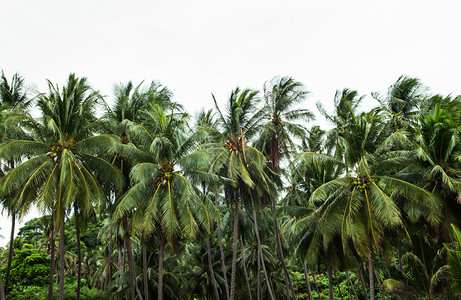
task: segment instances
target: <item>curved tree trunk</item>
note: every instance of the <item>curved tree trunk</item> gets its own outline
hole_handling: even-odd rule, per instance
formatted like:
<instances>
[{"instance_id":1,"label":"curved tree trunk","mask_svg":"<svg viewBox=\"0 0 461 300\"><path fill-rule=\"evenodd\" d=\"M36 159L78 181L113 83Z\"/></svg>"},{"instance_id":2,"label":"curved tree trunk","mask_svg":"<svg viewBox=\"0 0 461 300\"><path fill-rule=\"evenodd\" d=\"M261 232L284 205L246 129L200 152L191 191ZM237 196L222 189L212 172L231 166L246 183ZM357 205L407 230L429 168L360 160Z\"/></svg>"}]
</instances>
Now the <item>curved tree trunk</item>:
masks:
<instances>
[{"instance_id":1,"label":"curved tree trunk","mask_svg":"<svg viewBox=\"0 0 461 300\"><path fill-rule=\"evenodd\" d=\"M371 246L368 253L369 275L370 294L370 300L374 300L375 298L374 276L374 266L373 262Z\"/></svg>"},{"instance_id":2,"label":"curved tree trunk","mask_svg":"<svg viewBox=\"0 0 461 300\"><path fill-rule=\"evenodd\" d=\"M147 253L146 246L145 244L142 250L143 260L143 276L144 294L144 299L147 300L149 299L148 292L148 287L147 268Z\"/></svg>"},{"instance_id":3,"label":"curved tree trunk","mask_svg":"<svg viewBox=\"0 0 461 300\"><path fill-rule=\"evenodd\" d=\"M130 291L131 299L135 299L136 295L136 280L135 267L131 243L131 239L128 233L129 231L128 225L127 216L123 216L123 224L125 232L125 237L124 239L125 243L126 251L128 258L129 275L130 281Z\"/></svg>"},{"instance_id":4,"label":"curved tree trunk","mask_svg":"<svg viewBox=\"0 0 461 300\"><path fill-rule=\"evenodd\" d=\"M332 271L332 267L328 266L327 265L328 273L329 289L329 298L330 300L334 300L333 286Z\"/></svg>"},{"instance_id":5,"label":"curved tree trunk","mask_svg":"<svg viewBox=\"0 0 461 300\"><path fill-rule=\"evenodd\" d=\"M231 278L230 299L234 300L235 294L235 280L236 272L237 252L238 230L238 226L239 208L237 200L235 203L234 213L233 236L233 250L232 263Z\"/></svg>"},{"instance_id":6,"label":"curved tree trunk","mask_svg":"<svg viewBox=\"0 0 461 300\"><path fill-rule=\"evenodd\" d=\"M63 212L62 218L60 226L60 243L59 247L60 251L60 260L59 287L59 300L63 300L64 298L64 280L65 260L65 255L64 251L65 251L64 243L64 239L65 213Z\"/></svg>"},{"instance_id":7,"label":"curved tree trunk","mask_svg":"<svg viewBox=\"0 0 461 300\"><path fill-rule=\"evenodd\" d=\"M250 285L247 271L244 254L243 244L241 238L239 239L241 254L242 262L244 273L245 280L248 292L249 297L248 299L252 300L251 288Z\"/></svg>"},{"instance_id":8,"label":"curved tree trunk","mask_svg":"<svg viewBox=\"0 0 461 300\"><path fill-rule=\"evenodd\" d=\"M75 212L74 216L76 229L77 247L77 255L78 253L77 262L77 289L76 293L77 297L77 300L80 300L81 286L81 266L82 262L81 255L81 247L80 234L80 230L77 216L77 212L75 208Z\"/></svg>"},{"instance_id":9,"label":"curved tree trunk","mask_svg":"<svg viewBox=\"0 0 461 300\"><path fill-rule=\"evenodd\" d=\"M337 285L340 296L341 299L344 300L341 290L339 282L337 278L337 275L336 270L334 275L336 284Z\"/></svg>"},{"instance_id":10,"label":"curved tree trunk","mask_svg":"<svg viewBox=\"0 0 461 300\"><path fill-rule=\"evenodd\" d=\"M314 271L313 273L311 268L311 271L313 279L314 285L316 289L317 294L319 299L320 300L322 299L319 289L314 273Z\"/></svg>"},{"instance_id":11,"label":"curved tree trunk","mask_svg":"<svg viewBox=\"0 0 461 300\"><path fill-rule=\"evenodd\" d=\"M214 273L212 259L210 243L209 234L207 231L206 236L207 249L208 265L209 269L212 283L216 299L218 300L220 299L219 294L216 283L216 281Z\"/></svg>"},{"instance_id":12,"label":"curved tree trunk","mask_svg":"<svg viewBox=\"0 0 461 300\"><path fill-rule=\"evenodd\" d=\"M106 271L104 283L103 288L104 291L106 291L108 286L108 283L110 279L111 264L111 260L113 241L113 235L112 226L110 229L109 246L109 248L106 266Z\"/></svg>"},{"instance_id":13,"label":"curved tree trunk","mask_svg":"<svg viewBox=\"0 0 461 300\"><path fill-rule=\"evenodd\" d=\"M225 264L225 259L223 247L222 240L221 230L219 224L217 224L217 229L219 245L220 248L221 262L224 282L226 295L226 299L229 300L229 289L227 277L227 272ZM218 207L217 196L215 196L215 205L217 209Z\"/></svg>"},{"instance_id":14,"label":"curved tree trunk","mask_svg":"<svg viewBox=\"0 0 461 300\"><path fill-rule=\"evenodd\" d=\"M10 240L9 250L8 257L8 261L5 279L5 284L4 291L5 289L5 294L8 294L8 290L10 274L12 261L12 258L14 254L14 240L15 220L15 213L12 213L11 217L12 217L11 229Z\"/></svg>"},{"instance_id":15,"label":"curved tree trunk","mask_svg":"<svg viewBox=\"0 0 461 300\"><path fill-rule=\"evenodd\" d=\"M51 218L50 242L50 260L51 258L50 265L49 283L48 290L48 300L53 300L53 289L54 281L55 261L55 230L54 213L52 213Z\"/></svg>"},{"instance_id":16,"label":"curved tree trunk","mask_svg":"<svg viewBox=\"0 0 461 300\"><path fill-rule=\"evenodd\" d=\"M305 261L303 260L304 273L306 282L306 284L308 295L309 300L312 300L313 298L310 284L308 274L307 267Z\"/></svg>"},{"instance_id":17,"label":"curved tree trunk","mask_svg":"<svg viewBox=\"0 0 461 300\"><path fill-rule=\"evenodd\" d=\"M158 296L157 300L162 300L163 298L163 272L164 252L164 236L162 232L161 236L159 254L159 260L158 279Z\"/></svg>"},{"instance_id":18,"label":"curved tree trunk","mask_svg":"<svg viewBox=\"0 0 461 300\"><path fill-rule=\"evenodd\" d=\"M253 214L254 222L255 234L257 238L258 248L258 252L260 253L261 261L266 282L267 282L269 294L271 299L275 300L274 294L273 294L269 278L268 279L268 274L265 265L264 258L262 250L261 242L259 234L256 211L253 203Z\"/></svg>"}]
</instances>

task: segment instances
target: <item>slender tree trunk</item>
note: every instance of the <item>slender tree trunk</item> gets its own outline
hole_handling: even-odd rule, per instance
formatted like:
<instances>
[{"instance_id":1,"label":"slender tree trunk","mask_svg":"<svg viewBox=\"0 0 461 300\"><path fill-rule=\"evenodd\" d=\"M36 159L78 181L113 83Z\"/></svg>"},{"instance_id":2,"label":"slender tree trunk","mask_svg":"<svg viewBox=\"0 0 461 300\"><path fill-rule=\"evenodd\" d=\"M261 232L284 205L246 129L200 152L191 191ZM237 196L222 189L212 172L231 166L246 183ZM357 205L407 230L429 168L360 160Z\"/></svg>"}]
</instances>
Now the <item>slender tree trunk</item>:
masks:
<instances>
[{"instance_id":1,"label":"slender tree trunk","mask_svg":"<svg viewBox=\"0 0 461 300\"><path fill-rule=\"evenodd\" d=\"M11 225L11 229L10 240L8 257L8 261L5 279L5 285L4 290L5 288L5 293L8 294L9 281L11 268L12 260L14 253L14 240L15 220L15 214L14 211L11 215L12 219Z\"/></svg>"},{"instance_id":2,"label":"slender tree trunk","mask_svg":"<svg viewBox=\"0 0 461 300\"><path fill-rule=\"evenodd\" d=\"M103 289L105 291L107 290L109 279L110 281L111 275L110 277L111 265L112 248L113 242L113 234L112 227L110 228L109 247L108 256L107 258L106 271Z\"/></svg>"},{"instance_id":3,"label":"slender tree trunk","mask_svg":"<svg viewBox=\"0 0 461 300\"><path fill-rule=\"evenodd\" d=\"M75 208L75 212L74 216L76 229L77 245L77 251L78 255L77 260L77 290L76 292L77 296L77 300L80 300L81 286L81 266L82 262L81 255L81 250L80 231L79 224L77 216L77 212Z\"/></svg>"},{"instance_id":4,"label":"slender tree trunk","mask_svg":"<svg viewBox=\"0 0 461 300\"><path fill-rule=\"evenodd\" d=\"M328 269L328 273L329 289L329 298L330 300L334 300L333 286L332 271L332 267L328 266L327 269Z\"/></svg>"},{"instance_id":5,"label":"slender tree trunk","mask_svg":"<svg viewBox=\"0 0 461 300\"><path fill-rule=\"evenodd\" d=\"M239 239L241 254L242 262L244 273L245 280L247 287L249 297L248 299L252 300L252 297L250 285L248 275L245 261L243 245L241 238Z\"/></svg>"},{"instance_id":6,"label":"slender tree trunk","mask_svg":"<svg viewBox=\"0 0 461 300\"><path fill-rule=\"evenodd\" d=\"M358 296L355 289L354 285L349 275L349 273L347 269L346 268L345 274L346 272L346 276L351 288L353 293L355 297L355 299L359 300L358 299Z\"/></svg>"},{"instance_id":7,"label":"slender tree trunk","mask_svg":"<svg viewBox=\"0 0 461 300\"><path fill-rule=\"evenodd\" d=\"M4 286L3 287L3 282L1 274L2 273L1 270L0 271L0 300L6 300ZM1 269L1 263L0 265L0 269Z\"/></svg>"},{"instance_id":8,"label":"slender tree trunk","mask_svg":"<svg viewBox=\"0 0 461 300\"><path fill-rule=\"evenodd\" d=\"M53 300L53 288L54 282L53 277L54 279L55 263L55 237L56 235L55 228L54 213L52 213L51 217L51 221L50 244L50 249L51 247L50 254L50 270L49 279L48 296L48 300Z\"/></svg>"},{"instance_id":9,"label":"slender tree trunk","mask_svg":"<svg viewBox=\"0 0 461 300\"><path fill-rule=\"evenodd\" d=\"M229 300L229 289L227 277L227 272L225 264L225 259L222 241L222 238L220 226L221 225L217 224L217 229L219 245L220 248L221 262L224 282L226 295L226 299ZM218 207L217 196L215 196L215 205L217 209Z\"/></svg>"},{"instance_id":10,"label":"slender tree trunk","mask_svg":"<svg viewBox=\"0 0 461 300\"><path fill-rule=\"evenodd\" d=\"M149 300L148 291L148 287L147 268L147 253L146 246L145 244L142 250L143 260L143 272L144 298L145 300Z\"/></svg>"},{"instance_id":11,"label":"slender tree trunk","mask_svg":"<svg viewBox=\"0 0 461 300\"><path fill-rule=\"evenodd\" d=\"M379 287L384 299L385 300L387 299L385 295L385 292L382 286L380 279L376 270L375 268L374 270L374 274Z\"/></svg>"},{"instance_id":12,"label":"slender tree trunk","mask_svg":"<svg viewBox=\"0 0 461 300\"><path fill-rule=\"evenodd\" d=\"M65 212L62 212L62 218L60 228L60 246L59 244L60 252L60 264L59 285L59 300L63 300L64 298L64 278L65 262L65 258L64 235L65 229L64 231L65 221Z\"/></svg>"},{"instance_id":13,"label":"slender tree trunk","mask_svg":"<svg viewBox=\"0 0 461 300\"><path fill-rule=\"evenodd\" d=\"M374 300L375 299L375 295L374 276L374 266L373 262L372 251L371 246L368 252L369 276L370 294L370 300Z\"/></svg>"},{"instance_id":14,"label":"slender tree trunk","mask_svg":"<svg viewBox=\"0 0 461 300\"><path fill-rule=\"evenodd\" d=\"M337 285L340 296L341 299L344 300L341 290L339 282L337 278L337 274L335 270L334 278L335 276L336 285Z\"/></svg>"},{"instance_id":15,"label":"slender tree trunk","mask_svg":"<svg viewBox=\"0 0 461 300\"><path fill-rule=\"evenodd\" d=\"M260 251L261 261L266 282L267 282L269 294L271 299L275 300L274 294L273 294L270 282L268 278L268 274L266 268L263 255L261 242L259 234L256 211L255 207L253 202L253 216L254 222L255 234L257 238L258 248L259 253Z\"/></svg>"},{"instance_id":16,"label":"slender tree trunk","mask_svg":"<svg viewBox=\"0 0 461 300\"><path fill-rule=\"evenodd\" d=\"M135 267L131 243L131 239L128 232L129 232L127 217L128 216L124 216L123 219L123 224L125 232L125 237L124 239L125 243L126 251L128 258L129 275L130 279L130 294L132 299L135 299L136 295L136 287L137 285L136 280Z\"/></svg>"},{"instance_id":17,"label":"slender tree trunk","mask_svg":"<svg viewBox=\"0 0 461 300\"><path fill-rule=\"evenodd\" d=\"M262 289L260 271L261 273L261 256L258 248L257 255L257 299L260 300L262 296Z\"/></svg>"},{"instance_id":18,"label":"slender tree trunk","mask_svg":"<svg viewBox=\"0 0 461 300\"><path fill-rule=\"evenodd\" d=\"M159 254L159 260L158 279L158 296L157 300L162 300L163 298L163 272L164 252L164 243L165 241L163 233L162 232L161 236Z\"/></svg>"},{"instance_id":19,"label":"slender tree trunk","mask_svg":"<svg viewBox=\"0 0 461 300\"><path fill-rule=\"evenodd\" d=\"M238 203L239 202L235 201L234 213L233 236L233 251L232 262L231 279L230 300L234 300L235 294L235 281L236 271L237 253L238 231L238 226L239 208Z\"/></svg>"},{"instance_id":20,"label":"slender tree trunk","mask_svg":"<svg viewBox=\"0 0 461 300\"><path fill-rule=\"evenodd\" d=\"M320 293L319 288L317 284L317 282L315 276L312 271L312 268L311 270L313 279L314 285L316 289L317 294L319 298L319 300L323 299L322 298Z\"/></svg>"},{"instance_id":21,"label":"slender tree trunk","mask_svg":"<svg viewBox=\"0 0 461 300\"><path fill-rule=\"evenodd\" d=\"M213 267L210 242L209 235L209 234L207 231L206 235L207 251L208 262L211 279L215 295L216 299L218 300L220 299L215 277Z\"/></svg>"},{"instance_id":22,"label":"slender tree trunk","mask_svg":"<svg viewBox=\"0 0 461 300\"><path fill-rule=\"evenodd\" d=\"M308 274L307 267L305 262L303 259L304 274L305 276L306 284L308 295L309 300L313 300L313 298L310 284Z\"/></svg>"},{"instance_id":23,"label":"slender tree trunk","mask_svg":"<svg viewBox=\"0 0 461 300\"><path fill-rule=\"evenodd\" d=\"M361 267L359 262L357 258L356 259L356 263L358 275L361 282L363 292L366 299L368 299L368 297L367 288L361 271Z\"/></svg>"}]
</instances>

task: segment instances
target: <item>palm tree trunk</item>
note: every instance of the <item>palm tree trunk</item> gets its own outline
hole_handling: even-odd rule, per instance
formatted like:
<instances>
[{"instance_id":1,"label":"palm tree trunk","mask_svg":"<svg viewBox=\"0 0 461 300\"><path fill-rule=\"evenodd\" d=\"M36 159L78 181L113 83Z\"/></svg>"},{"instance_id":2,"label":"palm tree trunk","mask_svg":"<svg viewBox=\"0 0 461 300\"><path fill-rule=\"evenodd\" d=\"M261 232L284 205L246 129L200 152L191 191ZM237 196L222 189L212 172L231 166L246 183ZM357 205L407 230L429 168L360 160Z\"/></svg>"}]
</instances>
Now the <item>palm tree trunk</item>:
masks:
<instances>
[{"instance_id":1,"label":"palm tree trunk","mask_svg":"<svg viewBox=\"0 0 461 300\"><path fill-rule=\"evenodd\" d=\"M77 251L78 255L77 260L77 290L76 292L77 296L77 300L80 300L81 286L81 266L82 262L81 257L81 247L80 234L80 230L77 216L77 212L75 208L75 212L74 216L76 229L77 245Z\"/></svg>"},{"instance_id":2,"label":"palm tree trunk","mask_svg":"<svg viewBox=\"0 0 461 300\"><path fill-rule=\"evenodd\" d=\"M259 232L257 220L256 210L254 204L255 203L252 203L254 224L255 232L257 239L258 246L258 250L260 253L261 262L266 282L267 282L269 294L271 299L275 300L274 294L273 294L270 282L268 278L268 274L266 268L264 260Z\"/></svg>"},{"instance_id":3,"label":"palm tree trunk","mask_svg":"<svg viewBox=\"0 0 461 300\"><path fill-rule=\"evenodd\" d=\"M0 270L0 300L6 300L4 286L3 287L3 282L1 274L2 273ZM0 266L1 268L1 263Z\"/></svg>"},{"instance_id":4,"label":"palm tree trunk","mask_svg":"<svg viewBox=\"0 0 461 300\"><path fill-rule=\"evenodd\" d=\"M59 285L59 300L63 300L64 298L64 280L65 260L65 255L64 250L65 252L64 241L64 236L65 216L65 212L62 212L62 218L60 226L60 243L59 247L60 251L60 262Z\"/></svg>"},{"instance_id":5,"label":"palm tree trunk","mask_svg":"<svg viewBox=\"0 0 461 300\"><path fill-rule=\"evenodd\" d=\"M347 280L350 286L355 297L355 299L359 300L358 299L358 296L355 289L354 285L349 275L349 273L347 269L346 269L345 273L346 273Z\"/></svg>"},{"instance_id":6,"label":"palm tree trunk","mask_svg":"<svg viewBox=\"0 0 461 300\"><path fill-rule=\"evenodd\" d=\"M146 246L145 244L142 250L143 260L143 274L144 296L145 300L147 300L149 299L148 292L148 287L147 268L147 253Z\"/></svg>"},{"instance_id":7,"label":"palm tree trunk","mask_svg":"<svg viewBox=\"0 0 461 300\"><path fill-rule=\"evenodd\" d=\"M319 300L323 299L322 298L320 293L319 288L317 284L317 282L315 276L312 271L312 268L311 270L313 279L314 285L316 289L317 294L319 298Z\"/></svg>"},{"instance_id":8,"label":"palm tree trunk","mask_svg":"<svg viewBox=\"0 0 461 300\"><path fill-rule=\"evenodd\" d=\"M164 252L164 242L165 242L163 233L161 233L160 247L159 252L159 260L158 279L158 296L157 300L162 300L163 298L163 272Z\"/></svg>"},{"instance_id":9,"label":"palm tree trunk","mask_svg":"<svg viewBox=\"0 0 461 300\"><path fill-rule=\"evenodd\" d=\"M306 282L306 284L308 295L309 300L312 300L313 298L310 284L308 274L307 267L305 261L303 260L304 273Z\"/></svg>"},{"instance_id":10,"label":"palm tree trunk","mask_svg":"<svg viewBox=\"0 0 461 300\"><path fill-rule=\"evenodd\" d=\"M131 243L131 239L128 233L129 231L127 219L127 216L124 216L122 220L125 232L125 237L124 239L125 243L126 251L128 258L129 275L130 279L130 291L131 299L135 299L136 295L136 280L135 267Z\"/></svg>"},{"instance_id":11,"label":"palm tree trunk","mask_svg":"<svg viewBox=\"0 0 461 300\"><path fill-rule=\"evenodd\" d=\"M104 291L106 291L108 286L108 283L110 279L111 261L112 250L113 242L113 235L112 226L110 229L109 246L109 248L106 267L106 271L104 283L103 288Z\"/></svg>"},{"instance_id":12,"label":"palm tree trunk","mask_svg":"<svg viewBox=\"0 0 461 300\"><path fill-rule=\"evenodd\" d=\"M371 246L368 252L369 276L370 294L370 300L374 300L375 298L374 276L374 267L373 262L372 253Z\"/></svg>"},{"instance_id":13,"label":"palm tree trunk","mask_svg":"<svg viewBox=\"0 0 461 300\"><path fill-rule=\"evenodd\" d=\"M338 289L340 296L341 299L344 300L341 290L339 282L337 278L337 274L335 270L334 278L335 276L335 279Z\"/></svg>"},{"instance_id":14,"label":"palm tree trunk","mask_svg":"<svg viewBox=\"0 0 461 300\"><path fill-rule=\"evenodd\" d=\"M233 251L232 262L231 279L230 300L234 300L235 292L235 280L236 272L237 252L238 230L238 226L239 208L238 203L239 202L235 201L234 206L234 220L233 229Z\"/></svg>"},{"instance_id":15,"label":"palm tree trunk","mask_svg":"<svg viewBox=\"0 0 461 300\"><path fill-rule=\"evenodd\" d=\"M385 295L385 292L382 286L380 279L376 270L375 268L374 271L374 272L376 279L377 282L380 290L383 296L384 300L386 300L387 299Z\"/></svg>"},{"instance_id":16,"label":"palm tree trunk","mask_svg":"<svg viewBox=\"0 0 461 300\"><path fill-rule=\"evenodd\" d=\"M271 209L273 217L273 224L275 232L277 250L280 261L281 262L284 273L286 287L288 287L289 288L294 299L296 299L296 294L295 294L291 278L288 272L287 267L285 261L283 250L281 242L279 230L276 216L275 215L275 198L273 195L271 198L272 206L271 204ZM288 293L287 294L288 300L290 296Z\"/></svg>"},{"instance_id":17,"label":"palm tree trunk","mask_svg":"<svg viewBox=\"0 0 461 300\"><path fill-rule=\"evenodd\" d=\"M261 268L260 261L261 263L261 258L260 253L258 248L257 255L257 299L260 300L261 298L262 291L261 280L260 272Z\"/></svg>"},{"instance_id":18,"label":"palm tree trunk","mask_svg":"<svg viewBox=\"0 0 461 300\"><path fill-rule=\"evenodd\" d=\"M5 279L5 285L4 290L5 288L5 293L8 294L8 290L10 274L11 269L12 259L14 252L14 240L15 220L15 214L14 211L11 215L12 219L11 228L10 241L9 248L8 261Z\"/></svg>"},{"instance_id":19,"label":"palm tree trunk","mask_svg":"<svg viewBox=\"0 0 461 300\"><path fill-rule=\"evenodd\" d=\"M245 280L247 287L249 297L248 299L252 300L252 297L250 285L248 277L248 275L245 261L243 245L241 238L239 239L241 254L242 262L244 273Z\"/></svg>"},{"instance_id":20,"label":"palm tree trunk","mask_svg":"<svg viewBox=\"0 0 461 300\"><path fill-rule=\"evenodd\" d=\"M220 249L221 261L223 276L226 294L226 299L229 300L229 289L227 277L227 272L225 264L225 260L223 247L222 240L221 230L219 224L217 224L217 229L219 245ZM218 207L217 196L215 196L215 206Z\"/></svg>"},{"instance_id":21,"label":"palm tree trunk","mask_svg":"<svg viewBox=\"0 0 461 300\"><path fill-rule=\"evenodd\" d=\"M367 288L361 271L361 267L359 262L357 258L356 259L356 265L359 278L361 282L363 292L366 299L368 299L368 297Z\"/></svg>"},{"instance_id":22,"label":"palm tree trunk","mask_svg":"<svg viewBox=\"0 0 461 300\"><path fill-rule=\"evenodd\" d=\"M50 265L49 285L48 290L48 300L53 300L53 288L54 282L53 277L54 279L55 263L55 230L54 213L52 213L51 218L50 244L51 249L50 254L50 260L51 258Z\"/></svg>"},{"instance_id":23,"label":"palm tree trunk","mask_svg":"<svg viewBox=\"0 0 461 300\"><path fill-rule=\"evenodd\" d=\"M333 286L332 271L332 267L328 266L327 265L328 273L329 289L329 298L330 300L334 300Z\"/></svg>"},{"instance_id":24,"label":"palm tree trunk","mask_svg":"<svg viewBox=\"0 0 461 300\"><path fill-rule=\"evenodd\" d=\"M219 294L216 283L216 281L213 268L211 250L210 241L209 237L209 233L207 231L206 236L207 249L208 265L209 269L212 283L216 299L218 300L220 299Z\"/></svg>"}]
</instances>

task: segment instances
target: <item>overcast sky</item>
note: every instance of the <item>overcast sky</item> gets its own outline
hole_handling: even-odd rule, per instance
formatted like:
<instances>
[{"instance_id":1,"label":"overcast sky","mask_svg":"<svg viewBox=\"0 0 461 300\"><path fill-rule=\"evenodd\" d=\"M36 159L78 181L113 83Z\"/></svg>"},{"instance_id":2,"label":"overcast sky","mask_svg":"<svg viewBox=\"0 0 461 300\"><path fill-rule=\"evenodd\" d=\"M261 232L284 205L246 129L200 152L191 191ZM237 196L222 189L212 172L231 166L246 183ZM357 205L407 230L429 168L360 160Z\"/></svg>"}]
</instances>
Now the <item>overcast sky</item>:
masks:
<instances>
[{"instance_id":1,"label":"overcast sky","mask_svg":"<svg viewBox=\"0 0 461 300\"><path fill-rule=\"evenodd\" d=\"M332 1L269 1L234 0L182 1L46 0L0 1L0 65L9 79L16 71L40 91L46 91L46 78L63 86L70 71L87 78L94 88L100 90L110 103L113 83L131 81L135 82L158 80L174 92L174 100L183 104L188 112L193 113L212 106L211 92L222 103L236 86L262 89L263 83L276 75L289 75L303 83L311 93L305 105L315 111L315 102L320 101L330 109L335 90L346 87L358 90L360 94L368 95L374 91L385 93L388 87L402 74L420 78L434 93L459 95L461 90L461 2L440 0ZM6 244L9 234L9 222L3 217L0 221L1 233L5 238L0 245Z\"/></svg>"}]
</instances>

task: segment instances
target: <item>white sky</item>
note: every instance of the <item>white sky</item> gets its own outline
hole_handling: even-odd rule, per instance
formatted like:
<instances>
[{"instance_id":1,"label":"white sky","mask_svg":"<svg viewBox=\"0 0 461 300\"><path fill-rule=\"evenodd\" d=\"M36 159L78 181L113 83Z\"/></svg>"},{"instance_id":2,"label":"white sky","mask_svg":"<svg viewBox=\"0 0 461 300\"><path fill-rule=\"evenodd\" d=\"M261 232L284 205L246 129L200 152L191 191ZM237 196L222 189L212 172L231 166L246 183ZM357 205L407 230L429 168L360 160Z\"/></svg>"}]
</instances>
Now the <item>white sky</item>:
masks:
<instances>
[{"instance_id":1,"label":"white sky","mask_svg":"<svg viewBox=\"0 0 461 300\"><path fill-rule=\"evenodd\" d=\"M183 104L190 113L212 106L211 92L222 102L236 86L262 89L263 83L276 75L289 75L302 82L311 93L305 105L313 110L318 100L331 109L335 90L347 87L368 95L374 91L384 92L402 74L420 78L435 93L461 95L461 1L394 0L332 1L292 0L176 1L52 0L0 1L0 65L9 79L15 71L24 76L27 82L41 91L46 91L46 78L62 86L70 72L87 77L94 88L100 90L110 100L113 84L117 82L158 80L172 90L175 96L174 100ZM0 245L6 244L9 234L9 222L3 216L0 220L1 233L5 238Z\"/></svg>"}]
</instances>

